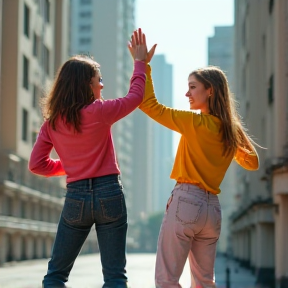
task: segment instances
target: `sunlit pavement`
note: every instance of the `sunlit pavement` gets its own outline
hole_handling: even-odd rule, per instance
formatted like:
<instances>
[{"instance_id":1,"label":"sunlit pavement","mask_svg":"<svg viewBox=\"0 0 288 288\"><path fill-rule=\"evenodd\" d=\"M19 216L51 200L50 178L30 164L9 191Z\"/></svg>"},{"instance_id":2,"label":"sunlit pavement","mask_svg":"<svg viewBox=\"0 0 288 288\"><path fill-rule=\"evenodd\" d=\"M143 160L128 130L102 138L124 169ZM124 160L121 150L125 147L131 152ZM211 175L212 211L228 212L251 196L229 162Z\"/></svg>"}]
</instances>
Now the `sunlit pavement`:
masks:
<instances>
[{"instance_id":1,"label":"sunlit pavement","mask_svg":"<svg viewBox=\"0 0 288 288\"><path fill-rule=\"evenodd\" d=\"M0 288L41 288L41 283L43 276L46 272L48 260L33 260L16 263L0 268ZM67 286L73 288L102 288L103 282L99 254L91 254L78 257L72 270ZM134 288L154 288L154 280L155 254L127 254L127 269L129 280L129 287ZM236 262L229 261L229 266L231 270L230 276L231 280L230 284L230 288L248 288L255 287L255 277L248 271L238 266ZM226 268L227 263L225 258L219 256L216 260L216 267L215 269L216 279L217 288L226 287ZM183 288L190 288L190 276L188 263L186 263L180 282Z\"/></svg>"}]
</instances>

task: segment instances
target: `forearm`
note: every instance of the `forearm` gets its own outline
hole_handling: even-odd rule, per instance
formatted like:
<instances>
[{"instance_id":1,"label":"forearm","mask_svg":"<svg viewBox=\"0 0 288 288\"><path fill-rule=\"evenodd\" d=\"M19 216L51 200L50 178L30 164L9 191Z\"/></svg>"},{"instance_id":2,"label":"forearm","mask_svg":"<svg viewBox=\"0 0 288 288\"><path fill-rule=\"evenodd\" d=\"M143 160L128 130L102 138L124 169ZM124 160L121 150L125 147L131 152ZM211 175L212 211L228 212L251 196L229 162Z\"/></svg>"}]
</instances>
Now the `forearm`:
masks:
<instances>
[{"instance_id":1,"label":"forearm","mask_svg":"<svg viewBox=\"0 0 288 288\"><path fill-rule=\"evenodd\" d=\"M237 163L245 169L250 170L258 170L259 166L259 157L257 153L255 148L253 146L253 150L251 151L241 147L239 147L236 152L234 158Z\"/></svg>"},{"instance_id":2,"label":"forearm","mask_svg":"<svg viewBox=\"0 0 288 288\"><path fill-rule=\"evenodd\" d=\"M31 153L29 162L28 167L31 172L35 174L44 176L48 177L53 176L59 176L66 175L60 159L51 159L50 156L51 150L53 149L53 145L48 135L47 130L47 122L41 128L38 136Z\"/></svg>"}]
</instances>

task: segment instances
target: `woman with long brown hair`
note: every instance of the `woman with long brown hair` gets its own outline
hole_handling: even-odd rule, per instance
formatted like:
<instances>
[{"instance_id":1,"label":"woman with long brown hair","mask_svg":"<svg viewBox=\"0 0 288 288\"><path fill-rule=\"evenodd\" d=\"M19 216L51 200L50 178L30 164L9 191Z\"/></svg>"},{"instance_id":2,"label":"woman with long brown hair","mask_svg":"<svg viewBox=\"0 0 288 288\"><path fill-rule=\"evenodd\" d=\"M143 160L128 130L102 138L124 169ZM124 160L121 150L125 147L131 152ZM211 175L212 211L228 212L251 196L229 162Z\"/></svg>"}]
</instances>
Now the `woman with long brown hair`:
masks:
<instances>
[{"instance_id":1,"label":"woman with long brown hair","mask_svg":"<svg viewBox=\"0 0 288 288\"><path fill-rule=\"evenodd\" d=\"M155 96L151 74L151 67L147 64L147 75L144 99L139 108L150 117L162 125L181 134L180 140L173 168L170 177L177 182L168 201L158 240L155 279L157 288L180 288L179 280L188 257L189 259L192 283L190 287L201 287L210 288L215 287L214 276L214 265L216 253L216 244L220 235L221 223L221 209L217 194L220 193L220 185L230 164L233 159L244 168L250 170L258 170L258 156L253 144L255 144L247 134L241 123L240 118L235 108L234 100L229 88L227 78L221 69L212 66L193 71L188 78L188 89L186 96L189 101L191 111L183 111L170 108L159 103ZM131 42L128 47L133 57L132 48L136 46L141 38L141 31L135 31L132 36ZM155 44L148 54L150 59L155 50Z\"/></svg>"},{"instance_id":2,"label":"woman with long brown hair","mask_svg":"<svg viewBox=\"0 0 288 288\"><path fill-rule=\"evenodd\" d=\"M53 86L43 106L43 112L45 119L31 154L29 168L31 172L48 177L66 175L67 189L65 202L58 226L51 259L48 264L48 270L43 281L43 287L64 287L74 263L91 228L95 224L101 259L104 282L103 288L122 288L127 287L127 280L125 267L126 263L125 251L126 247L127 214L123 189L120 178L120 173L112 138L111 129L113 124L136 109L143 99L146 67L145 62L147 55L144 34L138 44L132 49L135 56L134 69L128 93L125 97L111 100L103 100L101 96L103 85L99 64L89 57L77 55L68 60L60 69L57 75ZM50 159L50 153L54 147L60 159Z\"/></svg>"}]
</instances>

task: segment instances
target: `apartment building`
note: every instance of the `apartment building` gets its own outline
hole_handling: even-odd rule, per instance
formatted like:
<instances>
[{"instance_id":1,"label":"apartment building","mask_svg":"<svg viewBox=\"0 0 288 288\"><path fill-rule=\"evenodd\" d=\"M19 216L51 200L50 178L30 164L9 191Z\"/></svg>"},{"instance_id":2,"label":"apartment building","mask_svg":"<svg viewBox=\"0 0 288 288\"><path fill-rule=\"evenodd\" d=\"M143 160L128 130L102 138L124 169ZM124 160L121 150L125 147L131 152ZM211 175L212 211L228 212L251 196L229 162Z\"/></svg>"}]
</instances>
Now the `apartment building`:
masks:
<instances>
[{"instance_id":1,"label":"apartment building","mask_svg":"<svg viewBox=\"0 0 288 288\"><path fill-rule=\"evenodd\" d=\"M68 56L69 32L69 14L70 0L59 1L51 0L21 0L17 1L3 0L1 17L2 38L1 43L1 61L0 120L0 256L0 265L8 261L18 261L27 259L44 258L50 257L58 221L64 200L65 178L47 178L36 176L29 172L27 168L31 151L41 124L43 120L39 107L39 99L52 82L55 72ZM87 241L87 247L83 249L89 250L90 241Z\"/></svg>"},{"instance_id":2,"label":"apartment building","mask_svg":"<svg viewBox=\"0 0 288 288\"><path fill-rule=\"evenodd\" d=\"M258 283L270 287L288 287L288 254L287 243L288 237L286 223L288 207L288 93L287 89L288 81L288 2L284 0L235 0L235 92L241 108L241 115L255 141L268 149L257 148L260 159L260 169L255 172L238 170L238 207L231 219L233 254L242 264L253 269L257 276Z\"/></svg>"}]
</instances>

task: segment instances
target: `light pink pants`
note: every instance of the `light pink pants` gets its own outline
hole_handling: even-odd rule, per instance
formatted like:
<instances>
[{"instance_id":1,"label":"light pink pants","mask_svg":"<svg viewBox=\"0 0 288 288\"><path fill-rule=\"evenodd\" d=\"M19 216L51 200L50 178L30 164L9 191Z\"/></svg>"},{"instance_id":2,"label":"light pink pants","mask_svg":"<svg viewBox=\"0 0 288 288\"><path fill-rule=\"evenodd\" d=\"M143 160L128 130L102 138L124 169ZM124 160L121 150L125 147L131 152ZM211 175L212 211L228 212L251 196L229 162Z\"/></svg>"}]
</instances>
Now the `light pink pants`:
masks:
<instances>
[{"instance_id":1,"label":"light pink pants","mask_svg":"<svg viewBox=\"0 0 288 288\"><path fill-rule=\"evenodd\" d=\"M165 215L163 219L158 241L156 265L155 278L155 283L157 288L180 288L179 279L182 273L188 256L189 260L191 275L191 287L194 288L210 288L215 287L214 274L214 265L216 254L216 244L220 234L221 226L221 211L218 196L205 191L194 185L193 184L176 184L171 196L168 201Z\"/></svg>"}]
</instances>

